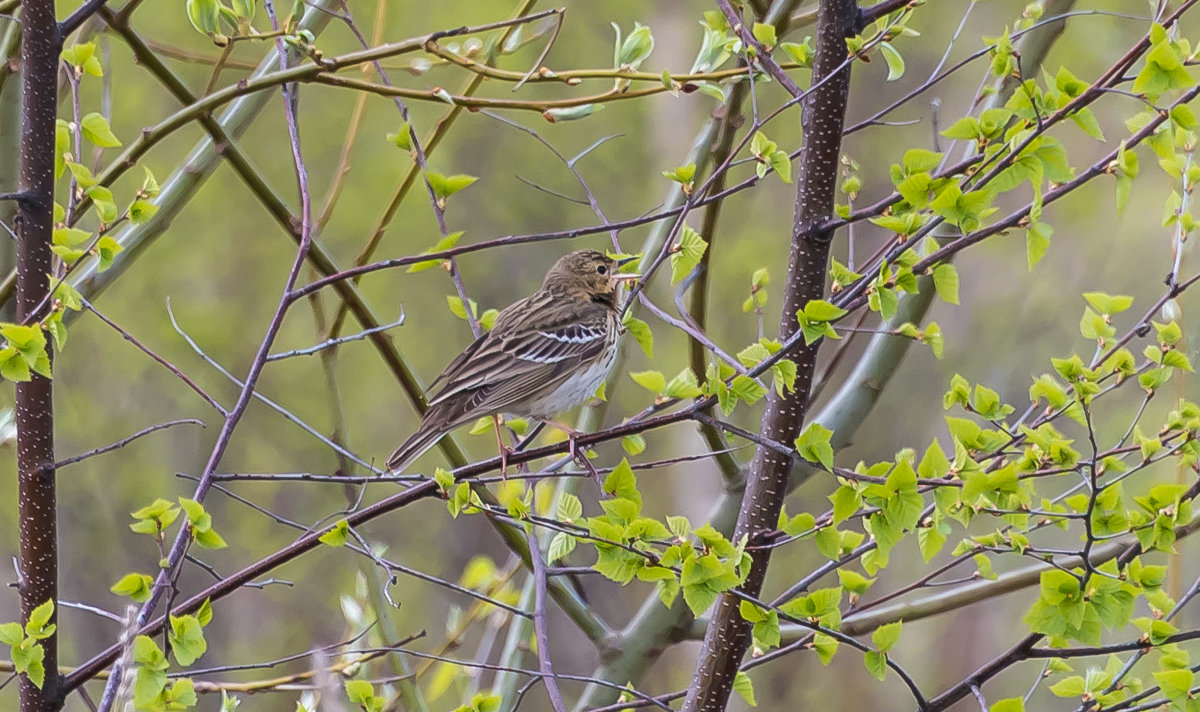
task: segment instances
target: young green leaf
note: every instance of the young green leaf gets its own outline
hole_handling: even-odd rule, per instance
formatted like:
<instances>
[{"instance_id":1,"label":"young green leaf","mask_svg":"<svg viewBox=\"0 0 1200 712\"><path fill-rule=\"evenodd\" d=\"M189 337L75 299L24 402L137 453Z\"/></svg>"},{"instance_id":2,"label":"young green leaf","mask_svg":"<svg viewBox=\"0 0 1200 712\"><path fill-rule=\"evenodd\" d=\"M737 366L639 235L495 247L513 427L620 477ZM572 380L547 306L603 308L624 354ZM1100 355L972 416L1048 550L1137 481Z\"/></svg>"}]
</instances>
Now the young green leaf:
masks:
<instances>
[{"instance_id":1,"label":"young green leaf","mask_svg":"<svg viewBox=\"0 0 1200 712\"><path fill-rule=\"evenodd\" d=\"M680 282L698 265L707 248L707 243L698 232L685 224L682 228L678 241L673 248L670 258L672 273L672 285Z\"/></svg>"},{"instance_id":2,"label":"young green leaf","mask_svg":"<svg viewBox=\"0 0 1200 712\"><path fill-rule=\"evenodd\" d=\"M99 113L93 112L85 115L81 120L80 126L85 139L101 148L118 147L122 145L110 129L107 119Z\"/></svg>"},{"instance_id":3,"label":"young green leaf","mask_svg":"<svg viewBox=\"0 0 1200 712\"><path fill-rule=\"evenodd\" d=\"M427 254L441 252L449 249L455 246L465 232L459 231L447 235L439 240L435 245L421 254ZM407 272L411 273L420 272L440 265L444 261L441 259L433 259L414 263L408 268Z\"/></svg>"},{"instance_id":4,"label":"young green leaf","mask_svg":"<svg viewBox=\"0 0 1200 712\"><path fill-rule=\"evenodd\" d=\"M329 531L319 537L319 541L327 546L336 547L340 547L344 545L347 539L349 532L348 520L339 520Z\"/></svg>"},{"instance_id":5,"label":"young green leaf","mask_svg":"<svg viewBox=\"0 0 1200 712\"><path fill-rule=\"evenodd\" d=\"M884 58L889 70L887 78L889 82L894 81L902 77L905 71L905 62L897 50L888 42L881 42L879 45L880 51Z\"/></svg>"},{"instance_id":6,"label":"young green leaf","mask_svg":"<svg viewBox=\"0 0 1200 712\"><path fill-rule=\"evenodd\" d=\"M834 452L830 442L833 431L826 428L819 423L811 423L794 442L800 456L811 462L820 463L826 470L832 470Z\"/></svg>"},{"instance_id":7,"label":"young green leaf","mask_svg":"<svg viewBox=\"0 0 1200 712\"><path fill-rule=\"evenodd\" d=\"M426 177L440 206L444 208L448 197L462 190L477 181L477 177L464 174L446 175L427 171Z\"/></svg>"}]
</instances>

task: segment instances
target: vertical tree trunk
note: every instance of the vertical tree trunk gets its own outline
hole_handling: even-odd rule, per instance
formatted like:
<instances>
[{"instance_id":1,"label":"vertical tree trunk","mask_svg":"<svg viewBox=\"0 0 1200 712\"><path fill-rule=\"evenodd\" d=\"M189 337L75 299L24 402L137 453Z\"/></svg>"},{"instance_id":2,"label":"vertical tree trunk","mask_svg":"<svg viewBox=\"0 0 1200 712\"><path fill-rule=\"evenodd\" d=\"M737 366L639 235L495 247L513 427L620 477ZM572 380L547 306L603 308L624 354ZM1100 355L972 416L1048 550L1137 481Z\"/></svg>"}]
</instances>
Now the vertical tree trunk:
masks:
<instances>
[{"instance_id":1,"label":"vertical tree trunk","mask_svg":"<svg viewBox=\"0 0 1200 712\"><path fill-rule=\"evenodd\" d=\"M817 229L832 214L850 75L845 40L856 22L858 12L855 0L822 0L818 12L817 46L812 81L817 88L802 102L803 147L799 160L796 207L789 264L780 329L781 339L787 339L798 329L795 313L809 301L823 297L831 236ZM741 661L749 645L750 626L740 616L738 598L728 594L720 597L706 633L697 666L683 709L687 712L718 712L725 708ZM786 490L791 459L761 445L756 452L734 535L735 541L747 535L753 544L758 536L775 528ZM794 391L782 397L772 392L767 403L761 430L764 436L778 442L790 443L798 436L809 407L809 395L816 364L817 344L800 349L793 355L798 373ZM740 590L757 597L760 593L770 555L769 548L754 551L751 572Z\"/></svg>"},{"instance_id":2,"label":"vertical tree trunk","mask_svg":"<svg viewBox=\"0 0 1200 712\"><path fill-rule=\"evenodd\" d=\"M20 157L20 199L16 221L18 240L17 320L22 323L35 323L39 317L39 307L48 289L51 264L52 211L54 178L55 125L57 106L57 74L61 45L53 0L24 0L22 7L22 137ZM52 395L51 380L34 373L30 381L16 384L17 457L19 478L21 601L23 621L36 606L57 598L57 547ZM61 707L57 666L57 635L42 640L46 678L40 690L23 676L20 682L20 712L53 712Z\"/></svg>"}]
</instances>

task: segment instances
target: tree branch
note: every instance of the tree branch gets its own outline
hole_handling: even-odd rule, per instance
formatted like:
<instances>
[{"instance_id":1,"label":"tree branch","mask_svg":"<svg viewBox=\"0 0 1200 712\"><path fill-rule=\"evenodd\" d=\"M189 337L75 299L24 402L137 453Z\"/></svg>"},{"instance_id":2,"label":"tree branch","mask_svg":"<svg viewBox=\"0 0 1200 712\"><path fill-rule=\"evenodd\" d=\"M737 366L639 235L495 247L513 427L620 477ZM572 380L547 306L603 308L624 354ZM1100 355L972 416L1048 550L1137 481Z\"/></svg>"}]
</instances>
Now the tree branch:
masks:
<instances>
[{"instance_id":1,"label":"tree branch","mask_svg":"<svg viewBox=\"0 0 1200 712\"><path fill-rule=\"evenodd\" d=\"M17 246L17 320L22 323L36 322L43 314L44 297L50 286L46 276L52 273L51 251L58 65L61 48L53 0L26 0L22 12L22 142L20 154L19 192L28 196L19 202L15 222L20 239ZM16 383L16 406L20 560L19 584L22 622L27 622L33 609L58 598L57 506L56 499L52 379L34 372L28 381ZM44 652L43 665L50 672L37 687L26 675L20 678L20 712L53 712L61 707L63 692L57 671L58 657L57 632L39 642ZM57 612L48 623L55 624Z\"/></svg>"},{"instance_id":2,"label":"tree branch","mask_svg":"<svg viewBox=\"0 0 1200 712\"><path fill-rule=\"evenodd\" d=\"M812 84L818 88L803 100L801 123L805 127L806 141L800 155L788 282L785 291L780 330L781 339L789 339L798 327L793 315L807 303L823 295L831 234L815 229L832 214L839 156L849 87L850 67L845 65L845 37L857 21L858 8L853 0L823 1L818 12L817 42ZM683 711L688 712L718 712L725 708L736 674L749 643L749 625L740 617L738 597L723 593L707 632ZM747 536L752 544L758 536L775 527L787 488L792 459L760 445L756 451L733 538L736 542ZM793 352L798 374L794 391L781 397L772 390L763 419L762 433L767 439L788 443L796 439L809 408L809 394L816 365L817 346L801 346ZM756 598L761 591L771 549L754 551L750 573L740 591Z\"/></svg>"},{"instance_id":3,"label":"tree branch","mask_svg":"<svg viewBox=\"0 0 1200 712\"><path fill-rule=\"evenodd\" d=\"M88 0L73 12L58 25L59 36L63 39L67 38L108 1L106 0Z\"/></svg>"}]
</instances>

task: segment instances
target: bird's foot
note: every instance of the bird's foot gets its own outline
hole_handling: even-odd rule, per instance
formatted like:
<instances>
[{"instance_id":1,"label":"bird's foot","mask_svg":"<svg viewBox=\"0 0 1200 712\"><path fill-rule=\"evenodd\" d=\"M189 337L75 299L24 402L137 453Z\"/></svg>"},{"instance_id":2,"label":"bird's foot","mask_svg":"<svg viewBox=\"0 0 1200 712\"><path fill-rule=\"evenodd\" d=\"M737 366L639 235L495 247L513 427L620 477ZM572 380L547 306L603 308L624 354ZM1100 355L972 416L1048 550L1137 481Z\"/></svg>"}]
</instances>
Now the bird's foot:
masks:
<instances>
[{"instance_id":1,"label":"bird's foot","mask_svg":"<svg viewBox=\"0 0 1200 712\"><path fill-rule=\"evenodd\" d=\"M503 482L507 482L507 475L508 459L515 451L514 449L505 445L501 430L502 421L500 415L492 415L501 464L501 474Z\"/></svg>"},{"instance_id":2,"label":"bird's foot","mask_svg":"<svg viewBox=\"0 0 1200 712\"><path fill-rule=\"evenodd\" d=\"M544 424L565 434L568 440L568 453L574 461L584 467L591 475L603 493L603 486L601 477L584 452L580 451L577 439L586 433L549 419L542 419L537 419Z\"/></svg>"},{"instance_id":3,"label":"bird's foot","mask_svg":"<svg viewBox=\"0 0 1200 712\"><path fill-rule=\"evenodd\" d=\"M500 447L499 453L501 461L501 471L502 481L507 482L507 476L508 458L515 452L513 448L502 445Z\"/></svg>"},{"instance_id":4,"label":"bird's foot","mask_svg":"<svg viewBox=\"0 0 1200 712\"><path fill-rule=\"evenodd\" d=\"M590 461L585 452L580 451L575 437L581 433L576 432L568 437L568 451L574 461L587 469L603 494L603 484L599 473Z\"/></svg>"}]
</instances>

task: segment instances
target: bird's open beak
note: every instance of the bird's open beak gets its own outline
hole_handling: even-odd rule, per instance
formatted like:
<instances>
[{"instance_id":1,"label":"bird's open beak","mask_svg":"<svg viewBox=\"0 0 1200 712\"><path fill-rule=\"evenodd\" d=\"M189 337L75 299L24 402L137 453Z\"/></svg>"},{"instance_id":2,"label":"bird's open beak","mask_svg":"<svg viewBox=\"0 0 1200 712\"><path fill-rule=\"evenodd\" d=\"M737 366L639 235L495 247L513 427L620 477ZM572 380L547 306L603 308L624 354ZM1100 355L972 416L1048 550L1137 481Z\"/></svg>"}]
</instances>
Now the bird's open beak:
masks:
<instances>
[{"instance_id":1,"label":"bird's open beak","mask_svg":"<svg viewBox=\"0 0 1200 712\"><path fill-rule=\"evenodd\" d=\"M636 273L621 273L613 276L614 281L631 281L639 279L641 275ZM631 256L616 261L618 269L619 268L637 259L637 256Z\"/></svg>"}]
</instances>

